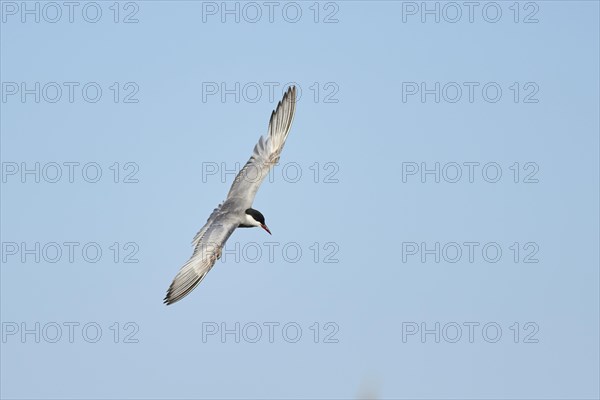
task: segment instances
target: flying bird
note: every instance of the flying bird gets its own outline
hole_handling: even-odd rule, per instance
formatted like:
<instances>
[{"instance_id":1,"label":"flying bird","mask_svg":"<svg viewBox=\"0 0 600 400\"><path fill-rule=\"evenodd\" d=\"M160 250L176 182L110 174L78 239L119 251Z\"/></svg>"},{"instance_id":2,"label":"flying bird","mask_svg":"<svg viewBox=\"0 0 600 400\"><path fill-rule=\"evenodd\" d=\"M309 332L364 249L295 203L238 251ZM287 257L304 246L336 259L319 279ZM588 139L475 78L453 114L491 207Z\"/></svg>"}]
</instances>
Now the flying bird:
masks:
<instances>
[{"instance_id":1,"label":"flying bird","mask_svg":"<svg viewBox=\"0 0 600 400\"><path fill-rule=\"evenodd\" d=\"M215 208L209 217L206 223L195 236L192 242L194 249L193 254L180 270L171 284L164 299L164 303L168 305L177 302L186 296L199 284L221 256L222 250L226 242L236 228L260 227L271 234L262 213L252 208L253 201L260 186L272 166L277 163L291 127L294 116L296 104L296 89L293 85L286 92L271 115L267 135L260 137L249 160L236 176L225 201ZM253 179L248 178L249 174Z\"/></svg>"}]
</instances>

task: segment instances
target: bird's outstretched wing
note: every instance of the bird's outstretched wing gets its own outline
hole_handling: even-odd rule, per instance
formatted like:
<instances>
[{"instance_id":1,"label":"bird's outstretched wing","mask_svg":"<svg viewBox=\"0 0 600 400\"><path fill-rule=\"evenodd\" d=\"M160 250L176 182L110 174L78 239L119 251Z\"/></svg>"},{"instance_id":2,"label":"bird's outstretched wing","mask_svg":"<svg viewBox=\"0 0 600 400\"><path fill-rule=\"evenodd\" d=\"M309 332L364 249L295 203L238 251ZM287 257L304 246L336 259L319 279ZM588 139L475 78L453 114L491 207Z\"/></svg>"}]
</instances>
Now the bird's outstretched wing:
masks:
<instances>
[{"instance_id":1,"label":"bird's outstretched wing","mask_svg":"<svg viewBox=\"0 0 600 400\"><path fill-rule=\"evenodd\" d=\"M231 215L225 212L221 212L221 207L217 207L213 212L205 225L198 233L194 239L194 251L191 257L184 265L174 279L169 288L163 303L168 305L172 304L180 300L192 291L202 280L221 256L222 250L226 242L238 225Z\"/></svg>"},{"instance_id":2,"label":"bird's outstretched wing","mask_svg":"<svg viewBox=\"0 0 600 400\"><path fill-rule=\"evenodd\" d=\"M293 85L286 92L271 115L267 136L261 136L254 149L251 157L236 177L228 194L228 199L235 198L243 208L250 208L257 192L264 179L268 174L271 167L278 162L282 150L290 130L294 116L296 104L296 89Z\"/></svg>"}]
</instances>

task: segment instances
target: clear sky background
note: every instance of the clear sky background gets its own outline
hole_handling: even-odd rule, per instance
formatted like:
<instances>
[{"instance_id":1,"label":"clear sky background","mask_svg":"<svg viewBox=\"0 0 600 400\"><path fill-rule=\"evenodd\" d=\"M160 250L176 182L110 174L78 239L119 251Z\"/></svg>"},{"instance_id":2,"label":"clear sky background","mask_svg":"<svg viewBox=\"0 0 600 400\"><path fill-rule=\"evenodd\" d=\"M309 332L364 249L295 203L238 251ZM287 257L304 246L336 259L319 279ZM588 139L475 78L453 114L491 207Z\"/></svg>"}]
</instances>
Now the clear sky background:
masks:
<instances>
[{"instance_id":1,"label":"clear sky background","mask_svg":"<svg viewBox=\"0 0 600 400\"><path fill-rule=\"evenodd\" d=\"M1 273L1 397L8 398L353 398L374 395L380 398L599 398L599 213L599 7L597 1L478 2L471 11L464 3L425 3L439 15L423 13L424 3L385 1L258 3L162 1L75 3L71 23L68 5L27 2L37 15L24 13L21 2L1 2L1 55L2 262ZM247 160L287 82L296 82L301 92L294 123L281 159L281 166L259 191L254 207L263 212L274 236L257 229L237 230L228 242L227 253L192 294L172 307L161 303L172 278L191 253L190 240L229 190L235 168Z\"/></svg>"}]
</instances>

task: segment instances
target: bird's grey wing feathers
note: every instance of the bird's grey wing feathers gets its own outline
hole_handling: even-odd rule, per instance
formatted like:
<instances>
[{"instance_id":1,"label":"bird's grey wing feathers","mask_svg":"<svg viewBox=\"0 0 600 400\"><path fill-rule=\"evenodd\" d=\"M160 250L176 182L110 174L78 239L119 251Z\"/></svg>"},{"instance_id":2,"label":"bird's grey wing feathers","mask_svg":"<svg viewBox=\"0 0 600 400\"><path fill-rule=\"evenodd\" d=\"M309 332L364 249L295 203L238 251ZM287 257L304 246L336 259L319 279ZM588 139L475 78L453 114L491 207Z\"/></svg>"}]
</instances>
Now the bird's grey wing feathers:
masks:
<instances>
[{"instance_id":1,"label":"bird's grey wing feathers","mask_svg":"<svg viewBox=\"0 0 600 400\"><path fill-rule=\"evenodd\" d=\"M213 211L207 220L205 224L197 233L194 237L192 241L192 246L196 247L198 243L216 218L219 213L221 212L221 208L223 204L224 203L220 203Z\"/></svg>"},{"instance_id":2,"label":"bird's grey wing feathers","mask_svg":"<svg viewBox=\"0 0 600 400\"><path fill-rule=\"evenodd\" d=\"M226 242L238 225L228 213L220 213L218 207L209 218L206 224L196 236L194 243L195 247L192 256L184 265L175 277L168 290L164 302L166 305L172 304L180 300L192 291L202 280L221 256L222 250Z\"/></svg>"},{"instance_id":3,"label":"bird's grey wing feathers","mask_svg":"<svg viewBox=\"0 0 600 400\"><path fill-rule=\"evenodd\" d=\"M267 137L262 135L255 147L251 157L236 177L228 194L228 199L235 198L239 199L240 205L246 208L251 207L255 196L263 180L268 174L271 167L279 161L280 155L290 130L294 116L296 104L296 88L293 86L288 89L272 114L270 119Z\"/></svg>"}]
</instances>

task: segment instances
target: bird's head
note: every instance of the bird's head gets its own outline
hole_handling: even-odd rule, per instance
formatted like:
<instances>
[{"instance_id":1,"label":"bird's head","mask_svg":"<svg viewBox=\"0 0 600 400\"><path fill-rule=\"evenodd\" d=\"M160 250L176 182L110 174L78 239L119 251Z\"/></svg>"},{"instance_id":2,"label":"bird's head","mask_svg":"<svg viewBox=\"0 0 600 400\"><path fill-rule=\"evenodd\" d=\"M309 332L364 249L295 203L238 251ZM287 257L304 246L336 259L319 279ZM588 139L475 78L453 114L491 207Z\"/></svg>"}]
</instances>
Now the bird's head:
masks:
<instances>
[{"instance_id":1,"label":"bird's head","mask_svg":"<svg viewBox=\"0 0 600 400\"><path fill-rule=\"evenodd\" d=\"M270 234L272 234L268 228L265 223L265 219L262 213L254 209L250 208L245 211L246 216L246 220L245 225L252 226L261 227Z\"/></svg>"}]
</instances>

